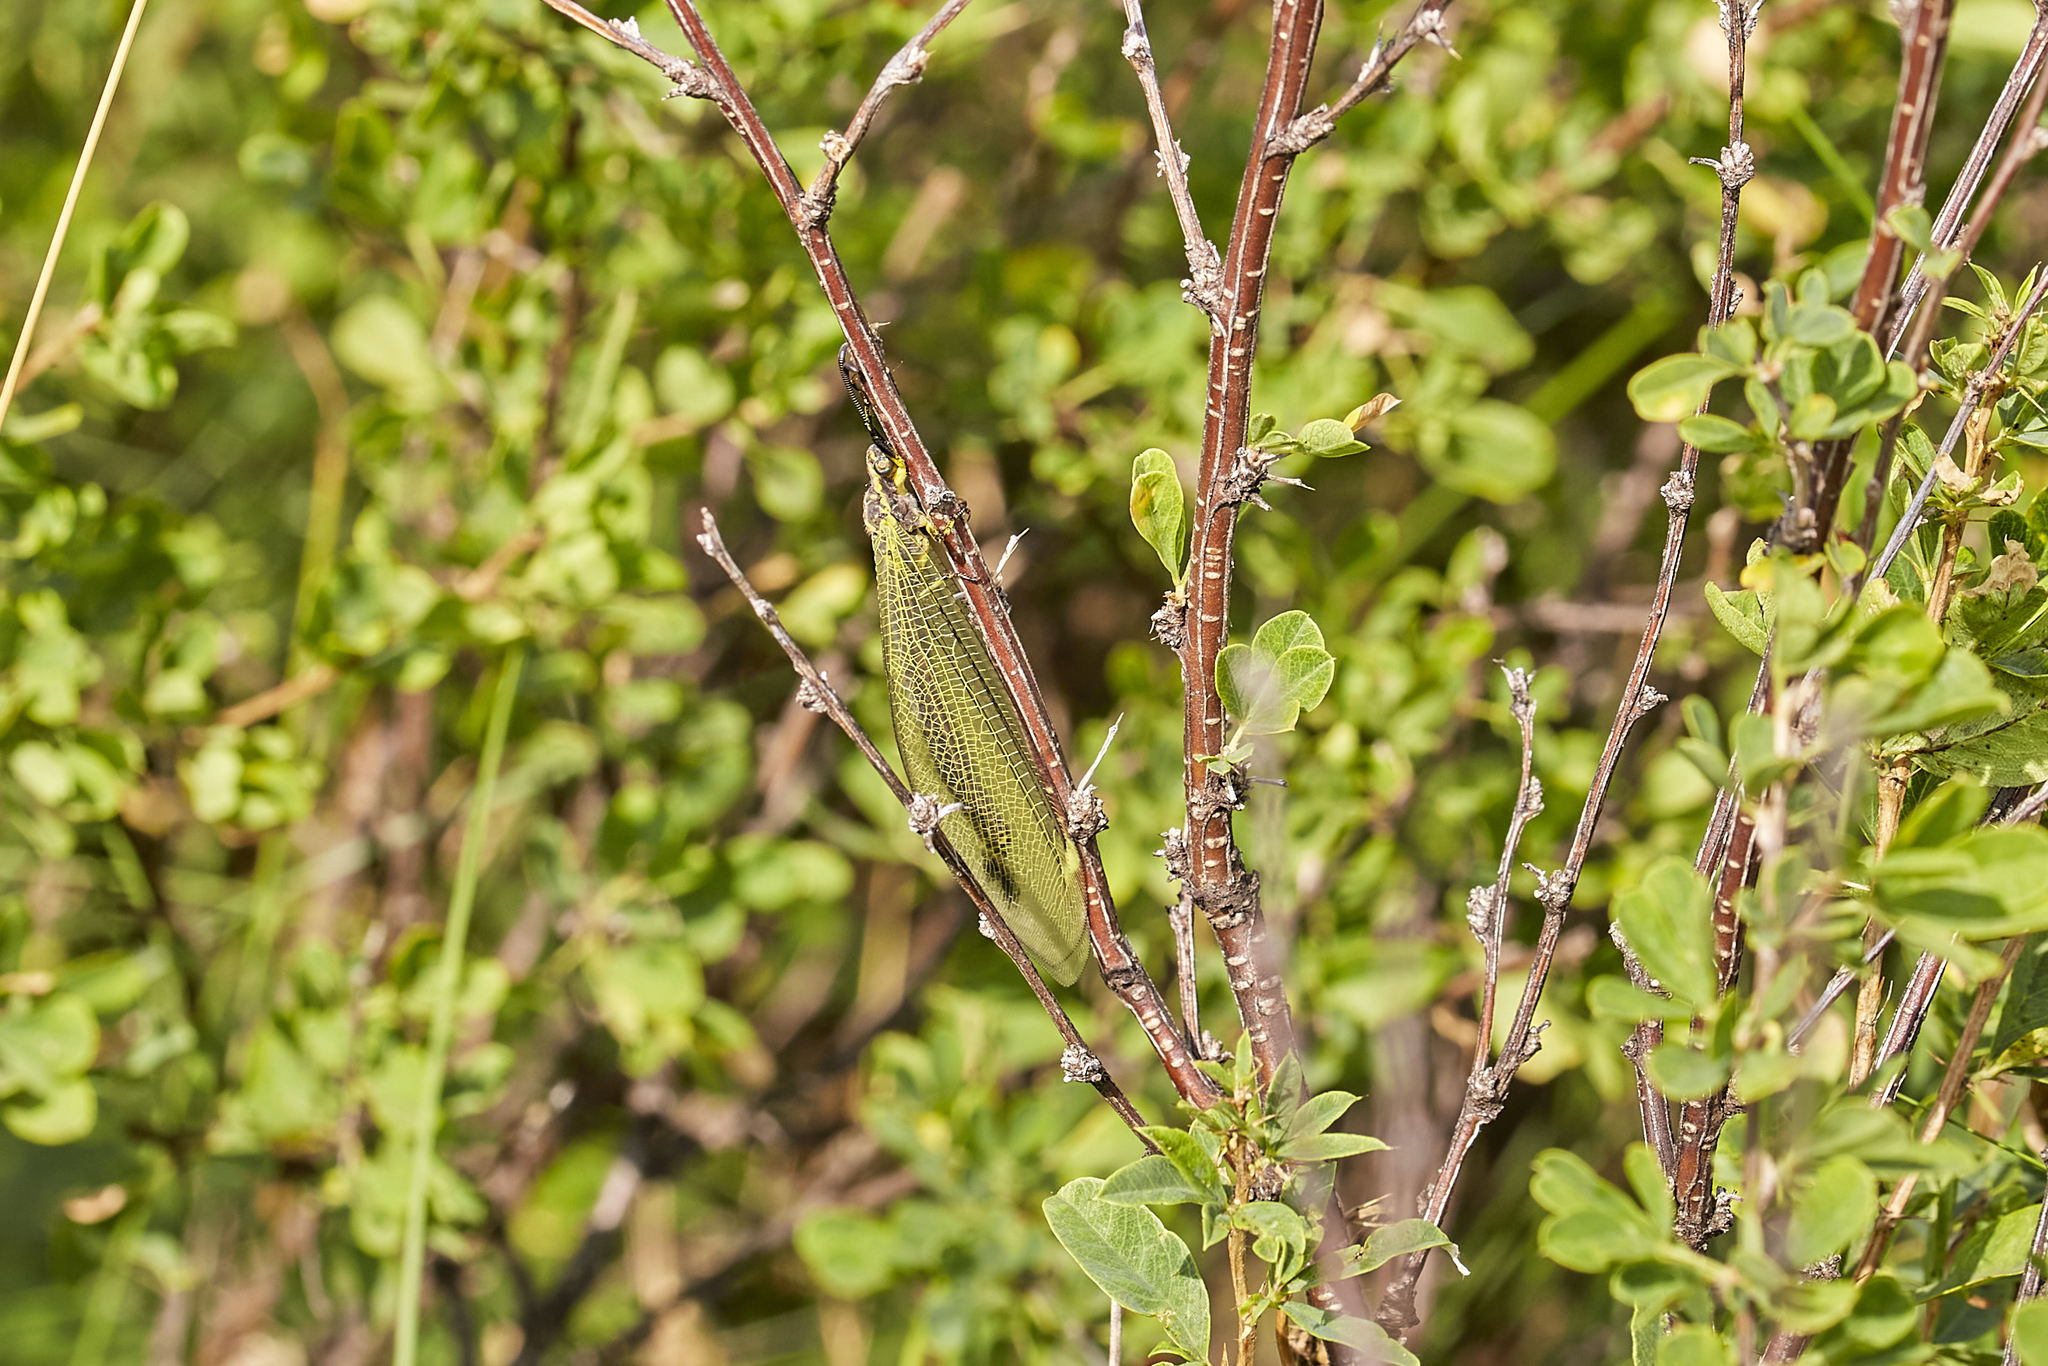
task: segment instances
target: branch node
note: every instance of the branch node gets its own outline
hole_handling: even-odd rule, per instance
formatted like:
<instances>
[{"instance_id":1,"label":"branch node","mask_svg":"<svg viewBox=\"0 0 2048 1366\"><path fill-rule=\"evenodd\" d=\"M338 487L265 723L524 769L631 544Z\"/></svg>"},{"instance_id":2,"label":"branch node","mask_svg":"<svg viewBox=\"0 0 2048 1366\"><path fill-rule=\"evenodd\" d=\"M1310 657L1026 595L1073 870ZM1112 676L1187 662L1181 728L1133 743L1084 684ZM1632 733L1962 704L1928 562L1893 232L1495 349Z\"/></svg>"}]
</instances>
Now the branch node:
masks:
<instances>
[{"instance_id":1,"label":"branch node","mask_svg":"<svg viewBox=\"0 0 2048 1366\"><path fill-rule=\"evenodd\" d=\"M906 809L909 828L921 837L928 851L936 854L935 839L940 823L946 816L965 810L962 803L943 803L938 796L915 792Z\"/></svg>"},{"instance_id":2,"label":"branch node","mask_svg":"<svg viewBox=\"0 0 2048 1366\"><path fill-rule=\"evenodd\" d=\"M1063 1080L1070 1083L1097 1084L1107 1079L1108 1073L1099 1058L1079 1042L1069 1044L1061 1054L1060 1065Z\"/></svg>"},{"instance_id":3,"label":"branch node","mask_svg":"<svg viewBox=\"0 0 2048 1366\"><path fill-rule=\"evenodd\" d=\"M1463 60L1452 44L1442 10L1425 6L1416 13L1409 26L1409 32L1418 39L1429 42L1445 50L1452 58Z\"/></svg>"},{"instance_id":4,"label":"branch node","mask_svg":"<svg viewBox=\"0 0 2048 1366\"><path fill-rule=\"evenodd\" d=\"M1260 879L1256 872L1239 867L1220 882L1188 889L1190 901L1201 909L1215 931L1225 932L1238 928L1247 923L1258 905Z\"/></svg>"},{"instance_id":5,"label":"branch node","mask_svg":"<svg viewBox=\"0 0 2048 1366\"><path fill-rule=\"evenodd\" d=\"M1218 500L1230 506L1250 502L1267 511L1272 510L1259 494L1260 487L1270 478L1277 478L1269 473L1275 461L1248 447L1241 447L1237 450L1235 463L1219 483Z\"/></svg>"},{"instance_id":6,"label":"branch node","mask_svg":"<svg viewBox=\"0 0 2048 1366\"><path fill-rule=\"evenodd\" d=\"M1177 591L1167 593L1163 603L1150 619L1152 638L1177 653L1186 645L1186 621L1189 602Z\"/></svg>"},{"instance_id":7,"label":"branch node","mask_svg":"<svg viewBox=\"0 0 2048 1366\"><path fill-rule=\"evenodd\" d=\"M1295 118L1269 138L1265 151L1266 157L1298 156L1328 136L1334 129L1337 117L1329 105L1324 104ZM1361 71L1361 80L1365 79L1365 72Z\"/></svg>"},{"instance_id":8,"label":"branch node","mask_svg":"<svg viewBox=\"0 0 2048 1366\"><path fill-rule=\"evenodd\" d=\"M1528 671L1519 667L1505 667L1503 672L1510 694L1510 714L1519 726L1525 727L1533 723L1536 707L1529 685L1530 681Z\"/></svg>"},{"instance_id":9,"label":"branch node","mask_svg":"<svg viewBox=\"0 0 2048 1366\"><path fill-rule=\"evenodd\" d=\"M1553 914L1562 914L1569 902L1575 888L1576 878L1567 870L1544 871L1533 864L1524 863L1524 867L1536 876L1535 900Z\"/></svg>"},{"instance_id":10,"label":"branch node","mask_svg":"<svg viewBox=\"0 0 2048 1366\"><path fill-rule=\"evenodd\" d=\"M1168 876L1173 880L1185 882L1189 872L1186 835L1182 828L1174 828L1162 832L1163 847L1154 854L1164 860Z\"/></svg>"},{"instance_id":11,"label":"branch node","mask_svg":"<svg viewBox=\"0 0 2048 1366\"><path fill-rule=\"evenodd\" d=\"M1147 35L1141 28L1134 25L1125 30L1122 41L1121 51L1124 58L1134 66L1140 66L1149 70L1153 64L1153 58Z\"/></svg>"},{"instance_id":12,"label":"branch node","mask_svg":"<svg viewBox=\"0 0 2048 1366\"><path fill-rule=\"evenodd\" d=\"M1078 844L1094 837L1108 826L1104 805L1093 785L1084 785L1070 790L1066 803L1065 816L1068 836Z\"/></svg>"},{"instance_id":13,"label":"branch node","mask_svg":"<svg viewBox=\"0 0 2048 1366\"><path fill-rule=\"evenodd\" d=\"M806 678L801 680L796 695L796 700L801 707L813 713L826 714L831 710L831 705L820 686Z\"/></svg>"},{"instance_id":14,"label":"branch node","mask_svg":"<svg viewBox=\"0 0 2048 1366\"><path fill-rule=\"evenodd\" d=\"M1221 307L1223 275L1220 253L1214 243L1204 239L1190 240L1186 248L1191 275L1181 282L1183 299L1215 319ZM1183 170L1188 159L1182 154Z\"/></svg>"},{"instance_id":15,"label":"branch node","mask_svg":"<svg viewBox=\"0 0 2048 1366\"><path fill-rule=\"evenodd\" d=\"M1474 886L1468 893L1466 921L1475 937L1485 946L1490 940L1500 898L1497 885Z\"/></svg>"},{"instance_id":16,"label":"branch node","mask_svg":"<svg viewBox=\"0 0 2048 1366\"><path fill-rule=\"evenodd\" d=\"M1689 159L1690 163L1710 167L1716 171L1725 191L1738 191L1754 177L1756 167L1753 149L1745 142L1738 142L1730 146L1723 147L1720 158L1693 157Z\"/></svg>"}]
</instances>

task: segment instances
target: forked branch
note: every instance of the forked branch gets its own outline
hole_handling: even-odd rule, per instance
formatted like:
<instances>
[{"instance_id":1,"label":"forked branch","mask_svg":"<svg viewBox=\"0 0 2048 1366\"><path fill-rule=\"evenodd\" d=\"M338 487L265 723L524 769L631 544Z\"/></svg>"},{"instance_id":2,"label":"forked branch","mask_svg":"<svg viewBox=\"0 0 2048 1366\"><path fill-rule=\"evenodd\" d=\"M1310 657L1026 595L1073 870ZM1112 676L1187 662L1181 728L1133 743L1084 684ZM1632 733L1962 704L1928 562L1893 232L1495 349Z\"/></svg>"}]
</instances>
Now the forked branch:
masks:
<instances>
[{"instance_id":1,"label":"forked branch","mask_svg":"<svg viewBox=\"0 0 2048 1366\"><path fill-rule=\"evenodd\" d=\"M808 208L804 191L692 0L668 0L668 7L695 52L701 69L648 45L633 25L601 21L584 11L577 23L642 57L678 83L677 92L711 100L753 155L792 228L841 324L852 364L859 370L892 450L903 459L911 486L932 520L935 536L1025 728L1033 762L1057 808L1072 813L1088 800L1071 782L1045 700L1010 619L997 579L989 570L969 526L966 506L948 487L918 433L883 358L878 335L865 316L826 225ZM1181 1096L1198 1106L1212 1104L1219 1092L1201 1070L1173 1021L1171 1010L1122 933L1092 828L1076 836L1091 945L1106 983L1135 1016ZM576 17L574 0L547 0L553 8ZM676 73L701 72L686 84Z\"/></svg>"},{"instance_id":2,"label":"forked branch","mask_svg":"<svg viewBox=\"0 0 2048 1366\"><path fill-rule=\"evenodd\" d=\"M819 143L826 159L803 198L807 211L820 226L829 218L835 201L838 176L862 142L883 102L894 89L919 82L930 59L929 43L961 13L972 0L947 0L937 14L884 65L844 132L828 131Z\"/></svg>"}]
</instances>

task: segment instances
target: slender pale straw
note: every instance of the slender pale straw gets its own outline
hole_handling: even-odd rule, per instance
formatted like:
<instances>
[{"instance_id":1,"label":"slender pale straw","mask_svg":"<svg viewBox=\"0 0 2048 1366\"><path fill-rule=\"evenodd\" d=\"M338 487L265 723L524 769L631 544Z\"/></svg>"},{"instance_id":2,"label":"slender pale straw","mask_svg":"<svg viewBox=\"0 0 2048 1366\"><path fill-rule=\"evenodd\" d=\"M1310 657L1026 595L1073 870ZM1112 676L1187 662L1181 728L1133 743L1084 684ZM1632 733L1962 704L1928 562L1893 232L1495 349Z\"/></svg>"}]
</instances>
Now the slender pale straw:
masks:
<instances>
[{"instance_id":1,"label":"slender pale straw","mask_svg":"<svg viewBox=\"0 0 2048 1366\"><path fill-rule=\"evenodd\" d=\"M125 67L126 60L148 0L135 0L119 43L37 281L20 334L16 342L4 383L0 383L0 427L4 425L23 368L26 362L45 299L85 179Z\"/></svg>"}]
</instances>

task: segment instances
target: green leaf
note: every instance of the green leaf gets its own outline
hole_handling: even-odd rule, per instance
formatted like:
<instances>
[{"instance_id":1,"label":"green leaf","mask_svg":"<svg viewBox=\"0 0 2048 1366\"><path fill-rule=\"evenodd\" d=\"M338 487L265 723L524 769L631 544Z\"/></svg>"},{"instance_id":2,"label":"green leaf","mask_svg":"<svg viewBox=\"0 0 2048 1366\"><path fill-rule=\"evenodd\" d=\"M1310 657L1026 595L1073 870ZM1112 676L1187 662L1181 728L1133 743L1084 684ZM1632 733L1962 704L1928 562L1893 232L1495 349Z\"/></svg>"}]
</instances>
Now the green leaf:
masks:
<instances>
[{"instance_id":1,"label":"green leaf","mask_svg":"<svg viewBox=\"0 0 2048 1366\"><path fill-rule=\"evenodd\" d=\"M1840 1155L1823 1162L1814 1170L1810 1182L1794 1194L1790 1221L1786 1233L1786 1256L1794 1265L1809 1265L1842 1250L1852 1238L1867 1230L1876 1214L1877 1183L1868 1167L1851 1155Z\"/></svg>"},{"instance_id":2,"label":"green leaf","mask_svg":"<svg viewBox=\"0 0 2048 1366\"><path fill-rule=\"evenodd\" d=\"M1305 425L1297 435L1297 439L1306 452L1321 458L1335 458L1363 452L1371 449L1366 444L1356 439L1350 426L1343 421L1328 418L1313 420Z\"/></svg>"},{"instance_id":3,"label":"green leaf","mask_svg":"<svg viewBox=\"0 0 2048 1366\"><path fill-rule=\"evenodd\" d=\"M1634 1022L1647 1019L1674 1021L1689 1020L1694 1012L1690 1004L1644 991L1619 976L1602 974L1593 978L1587 988L1587 1007L1595 1018Z\"/></svg>"},{"instance_id":4,"label":"green leaf","mask_svg":"<svg viewBox=\"0 0 2048 1366\"><path fill-rule=\"evenodd\" d=\"M1321 630L1306 611L1291 610L1276 615L1259 628L1252 641L1253 648L1275 658L1295 648L1322 648L1325 642Z\"/></svg>"},{"instance_id":5,"label":"green leaf","mask_svg":"<svg viewBox=\"0 0 2048 1366\"><path fill-rule=\"evenodd\" d=\"M434 406L443 394L443 382L429 346L425 327L410 310L393 298L374 294L356 303L335 322L329 337L337 360L361 377L389 391L396 406L407 412L422 412Z\"/></svg>"},{"instance_id":6,"label":"green leaf","mask_svg":"<svg viewBox=\"0 0 2048 1366\"><path fill-rule=\"evenodd\" d=\"M1646 421L1676 423L1691 415L1704 404L1714 385L1741 372L1742 367L1716 356L1689 353L1665 357L1652 363L1634 375L1627 385L1628 395L1639 417Z\"/></svg>"},{"instance_id":7,"label":"green leaf","mask_svg":"<svg viewBox=\"0 0 2048 1366\"><path fill-rule=\"evenodd\" d=\"M1290 1139L1323 1133L1360 1099L1357 1095L1342 1091L1331 1091L1318 1094L1301 1104L1286 1127L1286 1137Z\"/></svg>"},{"instance_id":8,"label":"green leaf","mask_svg":"<svg viewBox=\"0 0 2048 1366\"><path fill-rule=\"evenodd\" d=\"M1826 1360L1846 1362L1869 1359L1916 1331L1921 1309L1896 1276L1880 1271L1863 1285L1852 1314L1814 1343L1816 1354L1824 1354Z\"/></svg>"},{"instance_id":9,"label":"green leaf","mask_svg":"<svg viewBox=\"0 0 2048 1366\"><path fill-rule=\"evenodd\" d=\"M1754 713L1736 717L1731 724L1734 754L1739 778L1748 791L1758 794L1796 769L1796 761L1776 753L1776 727L1771 717Z\"/></svg>"},{"instance_id":10,"label":"green leaf","mask_svg":"<svg viewBox=\"0 0 2048 1366\"><path fill-rule=\"evenodd\" d=\"M1279 1147L1274 1155L1292 1161L1325 1161L1363 1153L1387 1150L1388 1144L1370 1136L1345 1133L1326 1133L1285 1141Z\"/></svg>"},{"instance_id":11,"label":"green leaf","mask_svg":"<svg viewBox=\"0 0 2048 1366\"><path fill-rule=\"evenodd\" d=\"M1707 602L1715 618L1743 646L1759 656L1764 655L1769 639L1769 624L1757 593L1750 590L1728 593L1709 581L1704 587Z\"/></svg>"},{"instance_id":12,"label":"green leaf","mask_svg":"<svg viewBox=\"0 0 2048 1366\"><path fill-rule=\"evenodd\" d=\"M1134 461L1129 515L1141 536L1152 546L1177 587L1184 577L1186 527L1184 494L1174 462L1165 451L1154 448L1141 453Z\"/></svg>"},{"instance_id":13,"label":"green leaf","mask_svg":"<svg viewBox=\"0 0 2048 1366\"><path fill-rule=\"evenodd\" d=\"M1922 919L1968 939L1998 938L2048 928L2048 831L2038 826L1981 828L1942 848L1892 850L1876 866L1873 888L1878 906L1887 915Z\"/></svg>"},{"instance_id":14,"label":"green leaf","mask_svg":"<svg viewBox=\"0 0 2048 1366\"><path fill-rule=\"evenodd\" d=\"M1127 1310L1156 1317L1176 1350L1191 1362L1207 1360L1209 1332L1209 1297L1186 1244L1166 1229L1149 1209L1116 1204L1102 1198L1102 1180L1085 1177L1070 1181L1044 1203L1045 1216L1057 1239L1100 1289Z\"/></svg>"},{"instance_id":15,"label":"green leaf","mask_svg":"<svg viewBox=\"0 0 2048 1366\"><path fill-rule=\"evenodd\" d=\"M1753 365L1757 354L1757 337L1753 326L1747 318L1736 318L1718 327L1704 327L1700 329L1698 349L1703 353L1743 368Z\"/></svg>"},{"instance_id":16,"label":"green leaf","mask_svg":"<svg viewBox=\"0 0 2048 1366\"><path fill-rule=\"evenodd\" d=\"M1672 855L1653 864L1637 887L1615 897L1614 917L1645 970L1679 1000L1700 1008L1712 1003L1717 991L1711 919L1712 891L1687 860Z\"/></svg>"},{"instance_id":17,"label":"green leaf","mask_svg":"<svg viewBox=\"0 0 2048 1366\"><path fill-rule=\"evenodd\" d=\"M1232 1227L1255 1235L1254 1254L1271 1265L1280 1262L1282 1250L1297 1258L1305 1254L1308 1228L1301 1215L1287 1205L1275 1201L1255 1200L1231 1207L1228 1217Z\"/></svg>"},{"instance_id":18,"label":"green leaf","mask_svg":"<svg viewBox=\"0 0 2048 1366\"><path fill-rule=\"evenodd\" d=\"M2016 1309L2011 1320L2011 1336L2022 1366L2048 1366L2048 1300L2034 1299Z\"/></svg>"},{"instance_id":19,"label":"green leaf","mask_svg":"<svg viewBox=\"0 0 2048 1366\"><path fill-rule=\"evenodd\" d=\"M1674 1100L1696 1100L1711 1095L1727 1082L1730 1074L1729 1060L1689 1047L1678 1041L1669 1041L1657 1048L1649 1058L1648 1071L1661 1090Z\"/></svg>"},{"instance_id":20,"label":"green leaf","mask_svg":"<svg viewBox=\"0 0 2048 1366\"><path fill-rule=\"evenodd\" d=\"M1396 1258L1438 1247L1452 1247L1452 1243L1437 1226L1424 1219L1410 1218L1374 1229L1363 1244L1346 1249L1343 1272L1345 1276L1368 1273Z\"/></svg>"},{"instance_id":21,"label":"green leaf","mask_svg":"<svg viewBox=\"0 0 2048 1366\"><path fill-rule=\"evenodd\" d=\"M831 1208L808 1213L797 1226L791 1243L821 1289L838 1298L857 1300L868 1299L886 1289L894 1280L896 1268L892 1255L895 1241L889 1222L856 1210Z\"/></svg>"},{"instance_id":22,"label":"green leaf","mask_svg":"<svg viewBox=\"0 0 2048 1366\"><path fill-rule=\"evenodd\" d=\"M1710 1325L1679 1325L1655 1347L1655 1366L1730 1366L1735 1355Z\"/></svg>"},{"instance_id":23,"label":"green leaf","mask_svg":"<svg viewBox=\"0 0 2048 1366\"><path fill-rule=\"evenodd\" d=\"M1420 1366L1419 1359L1372 1321L1337 1315L1302 1300L1289 1300L1281 1308L1288 1318L1312 1336L1351 1347L1367 1361L1386 1363L1390 1366Z\"/></svg>"},{"instance_id":24,"label":"green leaf","mask_svg":"<svg viewBox=\"0 0 2048 1366\"><path fill-rule=\"evenodd\" d=\"M1549 482L1556 468L1556 438L1549 425L1524 408L1500 400L1483 398L1461 404L1447 415L1442 443L1424 443L1416 454L1431 475L1451 489L1503 504L1516 502Z\"/></svg>"},{"instance_id":25,"label":"green leaf","mask_svg":"<svg viewBox=\"0 0 2048 1366\"><path fill-rule=\"evenodd\" d=\"M1948 1270L1930 1293L1937 1296L2023 1273L2042 1210L2038 1202L2003 1213L1999 1218L1978 1224L1948 1260Z\"/></svg>"},{"instance_id":26,"label":"green leaf","mask_svg":"<svg viewBox=\"0 0 2048 1366\"><path fill-rule=\"evenodd\" d=\"M1917 204L1899 204L1885 215L1884 225L1892 234L1919 252L1931 252L1934 248L1932 236L1932 221L1925 208Z\"/></svg>"},{"instance_id":27,"label":"green leaf","mask_svg":"<svg viewBox=\"0 0 2048 1366\"><path fill-rule=\"evenodd\" d=\"M1147 1154L1113 1173L1105 1182L1101 1192L1102 1198L1113 1203L1129 1205L1203 1203L1214 1199L1217 1192L1190 1179L1171 1159L1159 1154Z\"/></svg>"},{"instance_id":28,"label":"green leaf","mask_svg":"<svg viewBox=\"0 0 2048 1366\"><path fill-rule=\"evenodd\" d=\"M1650 1216L1614 1186L1600 1178L1582 1158L1565 1150L1552 1149L1539 1153L1533 1165L1529 1194L1552 1215L1538 1230L1539 1249L1551 1259L1572 1270L1596 1272L1653 1255L1663 1238Z\"/></svg>"},{"instance_id":29,"label":"green leaf","mask_svg":"<svg viewBox=\"0 0 2048 1366\"><path fill-rule=\"evenodd\" d=\"M1696 414L1683 418L1678 425L1680 438L1705 452L1723 454L1749 450L1756 446L1759 437L1748 428L1728 418L1713 414Z\"/></svg>"},{"instance_id":30,"label":"green leaf","mask_svg":"<svg viewBox=\"0 0 2048 1366\"><path fill-rule=\"evenodd\" d=\"M1788 428L1794 437L1804 440L1817 440L1829 429L1835 420L1836 406L1834 400L1824 393L1813 393L1795 404L1787 419Z\"/></svg>"},{"instance_id":31,"label":"green leaf","mask_svg":"<svg viewBox=\"0 0 2048 1366\"><path fill-rule=\"evenodd\" d=\"M84 1138L92 1132L97 1119L97 1099L95 1089L89 1081L79 1077L31 1100L11 1102L0 1107L0 1118L15 1135L29 1142L49 1146L68 1144Z\"/></svg>"},{"instance_id":32,"label":"green leaf","mask_svg":"<svg viewBox=\"0 0 2048 1366\"><path fill-rule=\"evenodd\" d=\"M1187 1130L1161 1125L1147 1127L1144 1133L1191 1185L1204 1192L1205 1200L1221 1203L1229 1198L1229 1189L1219 1173L1215 1155L1196 1135Z\"/></svg>"},{"instance_id":33,"label":"green leaf","mask_svg":"<svg viewBox=\"0 0 2048 1366\"><path fill-rule=\"evenodd\" d=\"M54 1094L89 1068L100 1046L100 1030L92 1009L82 998L60 991L44 997L30 1011L0 1015L0 1091L24 1089L39 1095Z\"/></svg>"},{"instance_id":34,"label":"green leaf","mask_svg":"<svg viewBox=\"0 0 2048 1366\"><path fill-rule=\"evenodd\" d=\"M1991 1055L1996 1060L2020 1040L2048 1026L2048 937L2036 936L2024 946L2013 966L2008 987L2002 995L1997 1025L1992 1034Z\"/></svg>"},{"instance_id":35,"label":"green leaf","mask_svg":"<svg viewBox=\"0 0 2048 1366\"><path fill-rule=\"evenodd\" d=\"M1327 693L1334 676L1334 660L1324 648L1321 631L1304 611L1282 613L1261 627L1250 646L1234 643L1219 653L1216 669L1217 688L1227 710L1239 721L1245 735L1276 734L1293 729L1301 711L1318 705Z\"/></svg>"}]
</instances>

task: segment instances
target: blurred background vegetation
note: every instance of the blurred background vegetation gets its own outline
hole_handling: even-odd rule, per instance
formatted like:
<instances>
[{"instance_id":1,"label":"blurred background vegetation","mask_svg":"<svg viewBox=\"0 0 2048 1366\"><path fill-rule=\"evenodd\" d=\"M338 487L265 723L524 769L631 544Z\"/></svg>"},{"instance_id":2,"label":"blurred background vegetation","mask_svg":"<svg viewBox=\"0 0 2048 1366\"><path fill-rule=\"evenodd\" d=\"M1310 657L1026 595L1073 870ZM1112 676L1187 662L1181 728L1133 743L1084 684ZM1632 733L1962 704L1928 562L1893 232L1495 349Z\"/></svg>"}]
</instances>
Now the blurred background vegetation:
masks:
<instances>
[{"instance_id":1,"label":"blurred background vegetation","mask_svg":"<svg viewBox=\"0 0 2048 1366\"><path fill-rule=\"evenodd\" d=\"M1138 1147L1092 1091L1060 1082L1057 1037L870 773L793 698L795 678L683 529L712 507L739 557L877 733L888 731L858 505L863 437L835 387L836 326L759 175L714 113L527 0L157 0L142 27L0 455L0 1199L0 1356L15 1364L366 1365L388 1354L407 1136L438 945L494 682L515 644L528 651L485 851L433 1192L426 1359L440 1363L1100 1361L1108 1308L1046 1232L1038 1202L1062 1181L1127 1161ZM1284 207L1254 405L1290 427L1389 390L1405 400L1362 457L1316 463L1240 532L1242 625L1298 605L1322 622L1339 665L1331 698L1252 765L1276 778L1237 824L1292 958L1313 1083L1369 1096L1349 1122L1395 1145L1350 1164L1345 1196L1405 1214L1438 1160L1467 1065L1477 950L1463 926L1465 890L1491 876L1516 777L1498 659L1540 667L1538 858L1569 833L1642 620L1676 434L1634 419L1622 383L1700 324L1720 190L1703 157L1725 141L1725 49L1705 0L1473 0L1450 11L1459 57L1428 47L1304 161ZM897 95L841 184L835 231L919 424L988 541L1029 529L1007 577L1071 754L1092 754L1117 715L1103 848L1131 937L1163 982L1170 953L1158 832L1179 821L1179 674L1145 629L1164 582L1124 512L1131 457L1152 445L1193 460L1206 346L1113 4L982 0L943 35L923 84ZM1618 1024L1585 1013L1580 982L1616 961L1592 914L1568 931L1541 1052L1474 1159L1448 1226L1473 1274L1434 1279L1425 1360L1626 1360L1626 1309L1535 1253L1530 1158L1563 1145L1608 1171L1638 1128ZM1897 32L1882 5L1772 0L1751 49L1750 131L1761 173L1744 194L1738 265L1751 281L1816 263L1850 287L1895 84ZM127 7L18 0L0 10L0 330L12 342ZM800 176L925 9L889 0L720 0L706 12ZM1147 16L1205 222L1223 233L1263 70L1264 8L1213 0ZM1736 462L1708 473L1657 680L1739 711L1751 671L1700 600L1780 507L1771 475ZM1696 842L1712 789L1676 752L1673 706L1632 747L1576 905L1597 914L1618 879ZM2025 0L1961 0L1930 166L1943 190L2033 20ZM1148 1116L1172 1116L1145 1042L1097 981L1072 1008ZM1392 9L1332 5L1313 95L1346 82ZM2042 254L2048 202L2023 186L1979 257L2009 270ZM1200 982L1211 1028L1237 1032L1213 952Z\"/></svg>"}]
</instances>

